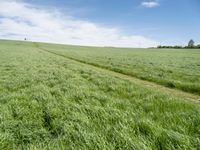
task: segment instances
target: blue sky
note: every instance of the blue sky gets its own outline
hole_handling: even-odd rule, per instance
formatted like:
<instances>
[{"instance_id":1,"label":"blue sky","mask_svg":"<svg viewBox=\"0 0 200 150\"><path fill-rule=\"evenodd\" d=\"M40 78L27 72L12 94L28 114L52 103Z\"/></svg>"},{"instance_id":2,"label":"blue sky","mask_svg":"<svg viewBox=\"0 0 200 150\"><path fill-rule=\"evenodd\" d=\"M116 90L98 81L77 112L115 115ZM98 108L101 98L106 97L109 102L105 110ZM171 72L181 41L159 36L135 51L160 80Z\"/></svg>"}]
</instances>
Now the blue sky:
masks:
<instances>
[{"instance_id":1,"label":"blue sky","mask_svg":"<svg viewBox=\"0 0 200 150\"><path fill-rule=\"evenodd\" d=\"M181 45L185 44L192 38L198 43L200 43L200 0L50 0L46 1L42 0L12 0L16 3L21 4L28 4L27 8L32 8L47 12L49 13L55 11L67 18L71 17L76 21L83 21L86 23L91 23L100 28L109 29L108 33L109 32L116 29L113 34L121 37L117 42L122 41L123 45L129 43L124 40L126 39L130 42L136 40L134 41L138 42L140 38L142 41L140 45L144 43L145 39L148 39L147 44L150 40L158 42L155 44L170 45ZM4 14L2 15L0 11L0 15L2 18L9 17ZM68 42L74 44L79 44L77 40L76 42ZM85 42L87 44L79 43L85 45L94 45L89 43ZM95 41L95 45L103 45ZM114 42L109 45L115 45ZM17 17L15 18L20 18L19 14ZM64 24L68 24L67 20ZM112 37L110 41L114 41ZM90 39L85 40L90 42ZM130 47L135 46L130 44ZM46 41L45 40L41 38L42 41ZM27 19L26 22L30 22ZM66 43L63 40L62 43Z\"/></svg>"}]
</instances>

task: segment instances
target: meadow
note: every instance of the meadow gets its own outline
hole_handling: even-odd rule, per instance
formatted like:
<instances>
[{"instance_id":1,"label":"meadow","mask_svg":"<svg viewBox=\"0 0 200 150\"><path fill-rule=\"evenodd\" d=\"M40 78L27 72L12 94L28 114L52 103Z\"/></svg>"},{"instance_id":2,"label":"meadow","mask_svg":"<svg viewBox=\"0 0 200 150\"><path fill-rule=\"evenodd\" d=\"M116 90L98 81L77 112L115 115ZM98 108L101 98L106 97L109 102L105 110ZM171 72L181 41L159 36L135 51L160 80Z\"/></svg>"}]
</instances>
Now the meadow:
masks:
<instances>
[{"instance_id":1,"label":"meadow","mask_svg":"<svg viewBox=\"0 0 200 150\"><path fill-rule=\"evenodd\" d=\"M115 71L121 73L128 75L144 80L150 81L167 87L172 88L178 89L186 92L193 93L200 95L200 49L136 49L118 48L114 48L84 47L78 46L78 47L62 45L56 45L42 44L41 42L40 47L41 47L66 56L70 58L100 67Z\"/></svg>"},{"instance_id":2,"label":"meadow","mask_svg":"<svg viewBox=\"0 0 200 150\"><path fill-rule=\"evenodd\" d=\"M130 75L136 76L136 72L142 76L142 70L144 70L143 76L152 74L152 82L154 77L159 72L159 68L163 68L163 81L172 80L174 84L179 81L182 85L196 88L199 92L199 75L198 62L199 52L194 50L190 51L185 51L188 55L178 51L168 50L161 51L159 50L140 50L104 48L96 48L92 52L92 48L72 46L12 41L0 41L0 149L27 149L36 150L71 149L106 149L110 150L114 149L129 150L170 150L177 149L181 150L194 149L200 149L200 107L199 102L188 101L185 96L179 96L156 89L132 82L128 80L108 74L106 71L93 68L89 63L102 67L114 70L118 68L120 72L131 70ZM166 68L172 70L171 76L167 77L168 73ZM159 60L159 56L169 55L170 56ZM183 56L187 61L182 61L184 68L181 67L181 61ZM177 63L170 63L174 59ZM188 70L189 72L184 72L184 69ZM141 59L140 55L144 55ZM187 75L190 74L190 79ZM153 65L149 64L151 61Z\"/></svg>"}]
</instances>

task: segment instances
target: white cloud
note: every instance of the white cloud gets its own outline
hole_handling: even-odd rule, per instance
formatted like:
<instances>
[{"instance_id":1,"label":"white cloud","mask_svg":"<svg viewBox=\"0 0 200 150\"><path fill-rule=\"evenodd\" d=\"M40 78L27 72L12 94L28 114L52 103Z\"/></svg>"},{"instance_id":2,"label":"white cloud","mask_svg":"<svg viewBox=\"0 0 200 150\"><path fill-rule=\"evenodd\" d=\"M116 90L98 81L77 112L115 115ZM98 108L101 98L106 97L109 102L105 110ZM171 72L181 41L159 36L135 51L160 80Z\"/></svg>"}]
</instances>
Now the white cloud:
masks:
<instances>
[{"instance_id":1,"label":"white cloud","mask_svg":"<svg viewBox=\"0 0 200 150\"><path fill-rule=\"evenodd\" d=\"M147 8L153 8L159 6L159 3L156 1L144 1L146 2L142 2L141 5Z\"/></svg>"},{"instance_id":2,"label":"white cloud","mask_svg":"<svg viewBox=\"0 0 200 150\"><path fill-rule=\"evenodd\" d=\"M155 41L138 35L133 35L131 36L122 34L119 29L115 28L100 26L92 22L82 20L65 15L58 11L52 10L42 9L37 7L33 5L28 4L21 1L13 0L0 0L0 38L9 39L20 39L27 38L33 41L50 42L56 43L71 44L80 45L103 46L131 47L149 47L156 46L159 44Z\"/></svg>"}]
</instances>

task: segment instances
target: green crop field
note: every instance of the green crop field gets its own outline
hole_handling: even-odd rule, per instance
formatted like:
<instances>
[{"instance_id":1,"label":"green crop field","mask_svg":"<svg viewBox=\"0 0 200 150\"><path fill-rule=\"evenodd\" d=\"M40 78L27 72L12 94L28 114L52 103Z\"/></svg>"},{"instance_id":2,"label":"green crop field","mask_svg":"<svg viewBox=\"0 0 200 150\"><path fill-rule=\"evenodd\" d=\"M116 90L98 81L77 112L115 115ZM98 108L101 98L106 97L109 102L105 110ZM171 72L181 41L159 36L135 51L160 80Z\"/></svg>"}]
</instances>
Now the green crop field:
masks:
<instances>
[{"instance_id":1,"label":"green crop field","mask_svg":"<svg viewBox=\"0 0 200 150\"><path fill-rule=\"evenodd\" d=\"M188 92L195 93L200 95L200 49L138 49L131 49L109 48L100 48L78 47L40 44L40 46L49 50L52 50L57 53L91 64L108 69L135 77L157 83L171 88L176 88Z\"/></svg>"},{"instance_id":2,"label":"green crop field","mask_svg":"<svg viewBox=\"0 0 200 150\"><path fill-rule=\"evenodd\" d=\"M39 43L12 41L6 41L2 40L0 43L0 149L4 150L15 149L45 150L62 149L102 149L113 150L117 149L126 150L167 150L180 149L178 150L200 149L200 107L199 103L200 97L200 50L131 49L102 48L58 45Z\"/></svg>"}]
</instances>

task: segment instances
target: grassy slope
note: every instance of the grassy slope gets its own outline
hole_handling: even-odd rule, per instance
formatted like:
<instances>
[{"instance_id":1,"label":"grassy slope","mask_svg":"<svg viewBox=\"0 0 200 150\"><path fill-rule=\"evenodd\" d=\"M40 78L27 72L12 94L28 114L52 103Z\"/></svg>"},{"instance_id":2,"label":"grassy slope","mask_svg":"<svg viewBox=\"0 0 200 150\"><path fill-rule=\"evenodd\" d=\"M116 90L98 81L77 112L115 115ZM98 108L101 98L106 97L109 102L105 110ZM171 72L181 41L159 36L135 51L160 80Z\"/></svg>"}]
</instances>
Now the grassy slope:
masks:
<instances>
[{"instance_id":1,"label":"grassy slope","mask_svg":"<svg viewBox=\"0 0 200 150\"><path fill-rule=\"evenodd\" d=\"M37 149L63 149L61 148L78 149L191 149L200 147L200 106L186 101L172 95L163 94L146 88L141 85L134 84L124 80L93 70L89 67L83 67L76 63L58 56L41 51L35 48L32 43L8 42L0 42L0 143L0 149L24 148Z\"/></svg>"},{"instance_id":2,"label":"grassy slope","mask_svg":"<svg viewBox=\"0 0 200 150\"><path fill-rule=\"evenodd\" d=\"M105 48L101 48L79 47L60 45L52 45L40 44L39 46L46 49L51 50L59 54L65 55L72 58L83 61L87 63L91 64L119 72L136 77L142 79L154 82L172 88L176 88L187 92L194 93L200 95L200 50L184 49L173 50L169 49L133 49L127 49Z\"/></svg>"}]
</instances>

